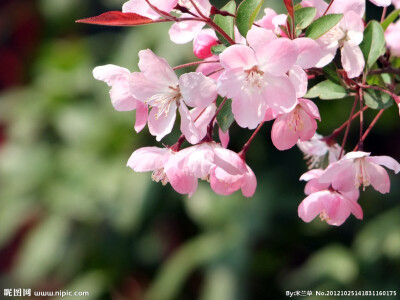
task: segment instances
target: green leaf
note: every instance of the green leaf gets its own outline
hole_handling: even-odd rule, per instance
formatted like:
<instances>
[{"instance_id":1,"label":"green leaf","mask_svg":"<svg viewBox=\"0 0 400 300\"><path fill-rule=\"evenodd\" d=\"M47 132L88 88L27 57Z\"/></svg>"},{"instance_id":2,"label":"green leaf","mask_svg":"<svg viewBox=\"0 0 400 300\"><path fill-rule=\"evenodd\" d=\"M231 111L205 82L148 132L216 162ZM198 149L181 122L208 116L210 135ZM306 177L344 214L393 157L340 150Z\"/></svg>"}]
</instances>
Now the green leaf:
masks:
<instances>
[{"instance_id":1,"label":"green leaf","mask_svg":"<svg viewBox=\"0 0 400 300\"><path fill-rule=\"evenodd\" d=\"M317 39L326 33L339 23L342 18L343 18L343 14L329 14L319 18L312 23L311 23L306 32L306 37L313 39Z\"/></svg>"},{"instance_id":2,"label":"green leaf","mask_svg":"<svg viewBox=\"0 0 400 300\"><path fill-rule=\"evenodd\" d=\"M329 100L340 99L344 98L348 95L346 89L339 85L329 80L325 80L325 81L319 83L310 89L304 97L307 98L316 98L318 97L323 100Z\"/></svg>"},{"instance_id":3,"label":"green leaf","mask_svg":"<svg viewBox=\"0 0 400 300\"><path fill-rule=\"evenodd\" d=\"M300 29L304 29L310 25L314 19L317 12L316 8L312 7L303 7L305 8L301 8L295 11L295 15L296 27Z\"/></svg>"},{"instance_id":4,"label":"green leaf","mask_svg":"<svg viewBox=\"0 0 400 300\"><path fill-rule=\"evenodd\" d=\"M225 45L221 44L217 45L212 46L211 51L214 55L218 55L222 53L227 47Z\"/></svg>"},{"instance_id":5,"label":"green leaf","mask_svg":"<svg viewBox=\"0 0 400 300\"><path fill-rule=\"evenodd\" d=\"M228 130L234 121L234 117L232 111L231 104L232 106L232 100L228 99L227 100L224 105L221 109L216 118L219 125L222 131L225 132ZM218 108L221 104L223 100L223 98L219 97L218 96L217 103Z\"/></svg>"},{"instance_id":6,"label":"green leaf","mask_svg":"<svg viewBox=\"0 0 400 300\"><path fill-rule=\"evenodd\" d=\"M393 101L391 97L387 94L377 90L367 89L364 92L364 101L366 105L373 109L385 109L393 105Z\"/></svg>"},{"instance_id":7,"label":"green leaf","mask_svg":"<svg viewBox=\"0 0 400 300\"><path fill-rule=\"evenodd\" d=\"M377 21L373 20L367 26L364 31L364 39L360 45L360 49L362 50L365 60L367 69L370 69L377 60L380 57L385 46L385 42L384 33L382 26Z\"/></svg>"},{"instance_id":8,"label":"green leaf","mask_svg":"<svg viewBox=\"0 0 400 300\"><path fill-rule=\"evenodd\" d=\"M246 37L249 30L252 26L255 19L261 8L263 4L264 0L243 0L239 6L237 11L236 18L237 25L238 29L242 36Z\"/></svg>"},{"instance_id":9,"label":"green leaf","mask_svg":"<svg viewBox=\"0 0 400 300\"><path fill-rule=\"evenodd\" d=\"M340 77L339 76L337 72L337 68L335 64L333 62L323 68L324 75L331 81L339 85L341 85Z\"/></svg>"},{"instance_id":10,"label":"green leaf","mask_svg":"<svg viewBox=\"0 0 400 300\"><path fill-rule=\"evenodd\" d=\"M396 9L398 10L395 10L387 16L387 17L381 24L382 27L385 32L387 28L388 28L390 24L394 22L399 15L400 13L400 9Z\"/></svg>"},{"instance_id":11,"label":"green leaf","mask_svg":"<svg viewBox=\"0 0 400 300\"><path fill-rule=\"evenodd\" d=\"M214 19L214 21L221 29L225 31L225 33L234 40L234 26L235 22L234 17L228 16L216 15ZM229 1L224 7L221 8L221 11L225 11L231 13L231 14L235 14L236 10L236 4L234 0ZM231 45L230 44L220 33L216 32L218 38L221 42L227 46Z\"/></svg>"}]
</instances>

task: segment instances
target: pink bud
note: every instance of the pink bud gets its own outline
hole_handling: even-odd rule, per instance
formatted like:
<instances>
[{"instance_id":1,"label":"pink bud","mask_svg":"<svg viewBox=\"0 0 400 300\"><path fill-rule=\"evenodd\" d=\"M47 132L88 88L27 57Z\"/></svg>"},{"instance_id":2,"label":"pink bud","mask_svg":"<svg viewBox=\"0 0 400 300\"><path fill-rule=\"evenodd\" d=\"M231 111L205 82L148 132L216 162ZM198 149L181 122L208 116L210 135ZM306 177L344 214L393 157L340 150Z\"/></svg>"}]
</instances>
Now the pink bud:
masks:
<instances>
[{"instance_id":1,"label":"pink bud","mask_svg":"<svg viewBox=\"0 0 400 300\"><path fill-rule=\"evenodd\" d=\"M193 50L195 55L200 59L204 59L212 56L211 47L215 45L217 45L217 39L214 33L214 36L204 32L205 33L200 33L194 40Z\"/></svg>"}]
</instances>

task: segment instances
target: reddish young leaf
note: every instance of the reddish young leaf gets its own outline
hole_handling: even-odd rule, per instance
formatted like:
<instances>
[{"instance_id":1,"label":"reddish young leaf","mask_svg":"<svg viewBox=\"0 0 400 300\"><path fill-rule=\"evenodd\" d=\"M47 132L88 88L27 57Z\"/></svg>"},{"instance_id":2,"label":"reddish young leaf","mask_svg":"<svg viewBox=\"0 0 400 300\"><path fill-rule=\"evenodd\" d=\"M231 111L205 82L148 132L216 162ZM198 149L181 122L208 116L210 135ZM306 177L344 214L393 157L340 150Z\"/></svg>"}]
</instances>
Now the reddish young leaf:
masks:
<instances>
[{"instance_id":1,"label":"reddish young leaf","mask_svg":"<svg viewBox=\"0 0 400 300\"><path fill-rule=\"evenodd\" d=\"M152 19L133 13L125 13L118 11L111 11L102 14L98 16L77 20L76 23L83 23L100 25L115 26L134 26L166 21L168 20L163 20L153 21Z\"/></svg>"},{"instance_id":2,"label":"reddish young leaf","mask_svg":"<svg viewBox=\"0 0 400 300\"><path fill-rule=\"evenodd\" d=\"M289 14L292 18L294 21L294 8L293 1L291 0L284 0L285 5Z\"/></svg>"}]
</instances>

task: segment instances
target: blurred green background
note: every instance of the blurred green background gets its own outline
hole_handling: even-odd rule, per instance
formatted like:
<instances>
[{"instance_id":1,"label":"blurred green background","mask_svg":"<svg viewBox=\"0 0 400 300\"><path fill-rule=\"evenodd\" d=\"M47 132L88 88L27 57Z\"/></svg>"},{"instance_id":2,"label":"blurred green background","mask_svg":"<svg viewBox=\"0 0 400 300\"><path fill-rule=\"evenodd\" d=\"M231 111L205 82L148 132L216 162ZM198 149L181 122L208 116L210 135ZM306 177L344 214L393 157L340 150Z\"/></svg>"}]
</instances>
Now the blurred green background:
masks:
<instances>
[{"instance_id":1,"label":"blurred green background","mask_svg":"<svg viewBox=\"0 0 400 300\"><path fill-rule=\"evenodd\" d=\"M303 198L304 184L297 180L307 167L298 149L279 153L272 145L269 134L271 125L266 125L248 153L248 163L257 175L258 187L254 198L246 199L239 193L226 197L218 196L203 182L194 196L189 199L174 192L170 186L164 187L151 181L150 174L137 174L124 166L134 149L148 145L157 145L146 129L138 135L133 130L134 112L115 112L111 105L106 84L93 79L91 73L94 66L111 63L137 70L138 50L150 48L158 55L166 58L172 66L196 60L191 51L191 45L175 45L168 39L169 24L150 25L139 28L113 28L73 23L79 19L122 8L123 0L1 0L0 8L0 155L0 299L5 288L26 288L49 291L55 290L88 291L91 296L73 299L149 300L190 299L210 300L285 299L285 291L332 290L396 290L400 295L400 178L391 174L392 192L384 196L368 188L359 200L364 210L364 222L351 217L339 228L326 225L318 219L307 225L297 217L297 206ZM387 110L364 146L375 155L390 155L400 161L400 124L397 107ZM317 100L323 120L319 132L326 135L347 119L352 101L324 102ZM251 133L234 125L231 129L231 149L238 151ZM282 1L266 1L266 5L283 12ZM177 136L176 132L162 141L167 144L175 143ZM351 134L352 141L357 140L358 128L354 125ZM371 110L365 114L369 122L377 112Z\"/></svg>"}]
</instances>

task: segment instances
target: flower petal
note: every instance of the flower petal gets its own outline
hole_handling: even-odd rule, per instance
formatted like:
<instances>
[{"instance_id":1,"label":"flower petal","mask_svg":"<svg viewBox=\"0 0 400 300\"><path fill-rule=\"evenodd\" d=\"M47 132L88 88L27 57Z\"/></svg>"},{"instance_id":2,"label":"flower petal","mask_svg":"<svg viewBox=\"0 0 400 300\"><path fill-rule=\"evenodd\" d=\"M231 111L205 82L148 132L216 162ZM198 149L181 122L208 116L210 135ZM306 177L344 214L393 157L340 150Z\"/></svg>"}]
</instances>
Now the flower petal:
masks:
<instances>
[{"instance_id":1,"label":"flower petal","mask_svg":"<svg viewBox=\"0 0 400 300\"><path fill-rule=\"evenodd\" d=\"M136 116L135 127L134 127L136 132L138 133L143 129L147 122L148 116L148 109L147 105L146 105L140 101L137 101L136 104Z\"/></svg>"},{"instance_id":2,"label":"flower petal","mask_svg":"<svg viewBox=\"0 0 400 300\"><path fill-rule=\"evenodd\" d=\"M206 108L208 106L216 99L217 95L216 86L215 81L205 76L199 72L190 72L182 75L179 79L179 85L181 94L186 104L192 107Z\"/></svg>"},{"instance_id":3,"label":"flower petal","mask_svg":"<svg viewBox=\"0 0 400 300\"><path fill-rule=\"evenodd\" d=\"M220 62L222 66L226 69L241 69L245 70L250 69L254 66L258 64L258 62L254 51L250 47L243 45L234 45L229 47L220 54Z\"/></svg>"},{"instance_id":4,"label":"flower petal","mask_svg":"<svg viewBox=\"0 0 400 300\"><path fill-rule=\"evenodd\" d=\"M366 157L365 160L371 163L373 163L384 166L389 169L393 170L396 174L400 172L400 165L396 160L391 157L387 156L368 156L370 157Z\"/></svg>"},{"instance_id":5,"label":"flower petal","mask_svg":"<svg viewBox=\"0 0 400 300\"><path fill-rule=\"evenodd\" d=\"M146 172L155 170L163 168L167 158L169 157L170 150L166 148L150 147L145 147L137 150L133 152L128 161L127 166L131 168L137 172Z\"/></svg>"},{"instance_id":6,"label":"flower petal","mask_svg":"<svg viewBox=\"0 0 400 300\"><path fill-rule=\"evenodd\" d=\"M156 136L156 141L160 141L163 137L171 132L176 118L176 105L174 101L170 106L168 114L162 114L157 119L158 110L156 106L152 108L148 118L148 125L150 133L154 136Z\"/></svg>"},{"instance_id":7,"label":"flower petal","mask_svg":"<svg viewBox=\"0 0 400 300\"><path fill-rule=\"evenodd\" d=\"M341 52L342 56L342 63L343 67L347 73L348 77L351 78L358 77L362 72L364 68L365 64L365 62L362 51L358 45L354 44L350 41L345 41L343 45Z\"/></svg>"}]
</instances>

